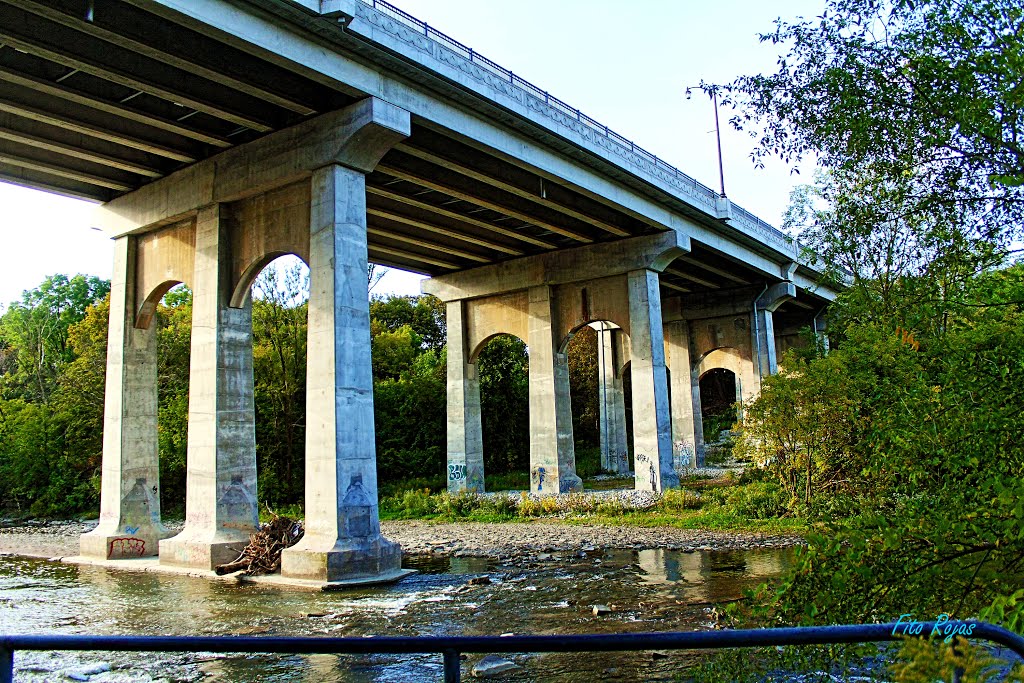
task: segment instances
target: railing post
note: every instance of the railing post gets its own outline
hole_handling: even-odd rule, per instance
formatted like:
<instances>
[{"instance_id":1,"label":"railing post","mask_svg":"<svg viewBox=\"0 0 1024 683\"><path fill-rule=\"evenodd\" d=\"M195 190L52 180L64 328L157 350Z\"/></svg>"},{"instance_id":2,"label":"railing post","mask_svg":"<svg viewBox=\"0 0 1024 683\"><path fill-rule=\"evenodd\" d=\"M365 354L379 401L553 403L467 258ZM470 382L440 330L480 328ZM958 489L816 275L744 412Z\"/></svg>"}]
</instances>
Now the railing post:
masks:
<instances>
[{"instance_id":1,"label":"railing post","mask_svg":"<svg viewBox=\"0 0 1024 683\"><path fill-rule=\"evenodd\" d=\"M13 657L14 653L13 649L5 647L0 647L0 683L13 683Z\"/></svg>"},{"instance_id":2,"label":"railing post","mask_svg":"<svg viewBox=\"0 0 1024 683\"><path fill-rule=\"evenodd\" d=\"M444 679L446 683L460 683L461 679L461 669L460 652L453 650L446 650L443 652L444 662Z\"/></svg>"}]
</instances>

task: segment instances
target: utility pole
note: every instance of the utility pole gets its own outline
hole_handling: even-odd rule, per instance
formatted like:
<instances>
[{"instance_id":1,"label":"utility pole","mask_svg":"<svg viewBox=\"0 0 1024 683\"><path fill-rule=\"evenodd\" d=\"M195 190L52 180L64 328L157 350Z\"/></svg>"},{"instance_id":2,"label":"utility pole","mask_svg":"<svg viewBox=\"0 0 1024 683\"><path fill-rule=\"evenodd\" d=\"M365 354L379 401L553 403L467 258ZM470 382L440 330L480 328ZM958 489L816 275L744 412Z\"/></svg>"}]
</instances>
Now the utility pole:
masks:
<instances>
[{"instance_id":1,"label":"utility pole","mask_svg":"<svg viewBox=\"0 0 1024 683\"><path fill-rule=\"evenodd\" d=\"M715 85L710 85L708 86L687 86L685 92L687 99L691 99L692 93L692 87L700 87L708 91L714 108L715 128L717 147L719 176L720 180L720 196L725 199L726 195L724 180L724 173L722 157L722 152L717 95L720 86Z\"/></svg>"}]
</instances>

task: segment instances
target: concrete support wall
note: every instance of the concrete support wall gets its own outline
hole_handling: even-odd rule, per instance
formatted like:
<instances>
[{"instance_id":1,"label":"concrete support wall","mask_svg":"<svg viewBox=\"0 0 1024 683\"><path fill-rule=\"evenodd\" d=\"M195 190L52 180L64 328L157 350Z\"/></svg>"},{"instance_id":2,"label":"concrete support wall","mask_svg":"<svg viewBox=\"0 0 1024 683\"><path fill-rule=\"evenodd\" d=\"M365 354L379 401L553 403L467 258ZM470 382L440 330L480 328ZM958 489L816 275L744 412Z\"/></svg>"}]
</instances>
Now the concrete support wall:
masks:
<instances>
[{"instance_id":1,"label":"concrete support wall","mask_svg":"<svg viewBox=\"0 0 1024 683\"><path fill-rule=\"evenodd\" d=\"M699 382L694 389L690 348L689 325L686 320L664 323L664 331L670 371L671 395L671 417L674 466L677 472L686 467L704 466L704 451L699 399Z\"/></svg>"},{"instance_id":2,"label":"concrete support wall","mask_svg":"<svg viewBox=\"0 0 1024 683\"><path fill-rule=\"evenodd\" d=\"M773 319L773 313L780 305L796 296L796 288L792 282L781 282L769 287L755 300L753 308L753 346L756 352L756 361L755 365L759 380L758 389L760 388L760 379L778 372L775 337Z\"/></svg>"},{"instance_id":3,"label":"concrete support wall","mask_svg":"<svg viewBox=\"0 0 1024 683\"><path fill-rule=\"evenodd\" d=\"M337 165L330 165L313 172L310 223L310 292L308 325L305 536L300 543L282 554L282 575L287 578L332 581L366 578L383 579L400 573L401 551L398 545L383 538L379 528L368 299L365 174Z\"/></svg>"},{"instance_id":4,"label":"concrete support wall","mask_svg":"<svg viewBox=\"0 0 1024 683\"><path fill-rule=\"evenodd\" d=\"M180 535L160 542L160 563L208 570L235 559L258 526L251 303L247 300L241 308L229 307L232 280L229 229L221 214L227 209L215 204L200 211L196 220L190 379L186 501L186 526Z\"/></svg>"},{"instance_id":5,"label":"concrete support wall","mask_svg":"<svg viewBox=\"0 0 1024 683\"><path fill-rule=\"evenodd\" d=\"M557 323L557 305L550 285L529 288L528 330L529 364L529 413L530 427L531 493L553 494L582 489L582 482L575 472L575 461L573 445L571 404L569 392L568 371L564 354L558 354Z\"/></svg>"},{"instance_id":6,"label":"concrete support wall","mask_svg":"<svg viewBox=\"0 0 1024 683\"><path fill-rule=\"evenodd\" d=\"M97 528L81 537L80 547L82 556L104 559L151 556L157 554L159 540L169 535L161 522L159 498L159 473L157 431L157 383L156 328L134 328L137 306L135 299L137 271L135 237L120 237L115 242L115 255L111 286L105 398L100 522Z\"/></svg>"},{"instance_id":7,"label":"concrete support wall","mask_svg":"<svg viewBox=\"0 0 1024 683\"><path fill-rule=\"evenodd\" d=\"M628 273L632 394L633 406L634 466L637 489L657 491L678 486L679 482L673 466L671 425L658 274L650 269L632 271Z\"/></svg>"},{"instance_id":8,"label":"concrete support wall","mask_svg":"<svg viewBox=\"0 0 1024 683\"><path fill-rule=\"evenodd\" d=\"M601 466L605 471L623 473L629 472L629 467L623 381L620 369L622 365L622 330L605 323L595 323L591 325L597 330L599 425L601 448Z\"/></svg>"},{"instance_id":9,"label":"concrete support wall","mask_svg":"<svg viewBox=\"0 0 1024 683\"><path fill-rule=\"evenodd\" d=\"M479 378L476 365L470 362L465 308L468 303L461 301L453 301L446 304L447 342L447 483L449 492L456 493L467 490L480 493L484 492L484 471Z\"/></svg>"}]
</instances>

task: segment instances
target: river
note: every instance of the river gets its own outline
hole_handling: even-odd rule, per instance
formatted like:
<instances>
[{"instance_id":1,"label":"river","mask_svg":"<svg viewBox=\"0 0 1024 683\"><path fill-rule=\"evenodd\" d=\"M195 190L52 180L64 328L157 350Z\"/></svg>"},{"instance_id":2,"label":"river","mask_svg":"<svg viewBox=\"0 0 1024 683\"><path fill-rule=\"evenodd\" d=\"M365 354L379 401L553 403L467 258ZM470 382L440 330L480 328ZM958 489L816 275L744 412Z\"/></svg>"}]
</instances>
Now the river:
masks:
<instances>
[{"instance_id":1,"label":"river","mask_svg":"<svg viewBox=\"0 0 1024 683\"><path fill-rule=\"evenodd\" d=\"M543 634L641 632L711 628L717 607L742 595L742 590L780 574L792 560L792 549L690 552L653 549L649 550L612 550L544 555L509 566L478 558L407 558L406 565L420 572L392 586L333 593L313 593L261 585L245 585L183 576L119 571L10 556L0 557L0 633L16 634L272 635L373 636ZM308 656L19 652L15 658L16 681L66 681L69 673L97 683L120 681L303 681L331 683L374 681L431 681L442 679L440 656ZM501 676L502 681L672 680L693 660L679 653L512 654L521 669ZM595 617L592 607L598 604L611 606L612 613ZM467 585L470 578L488 575L489 585ZM466 678L477 655L463 664Z\"/></svg>"}]
</instances>

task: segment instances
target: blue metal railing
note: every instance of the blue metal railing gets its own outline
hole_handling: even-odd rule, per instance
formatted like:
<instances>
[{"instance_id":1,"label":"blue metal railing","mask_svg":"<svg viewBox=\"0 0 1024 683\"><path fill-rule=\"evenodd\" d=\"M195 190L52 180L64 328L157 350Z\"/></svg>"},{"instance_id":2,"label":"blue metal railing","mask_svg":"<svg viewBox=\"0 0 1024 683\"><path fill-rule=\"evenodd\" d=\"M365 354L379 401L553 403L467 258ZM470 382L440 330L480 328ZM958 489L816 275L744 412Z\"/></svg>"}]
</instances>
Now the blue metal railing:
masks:
<instances>
[{"instance_id":1,"label":"blue metal railing","mask_svg":"<svg viewBox=\"0 0 1024 683\"><path fill-rule=\"evenodd\" d=\"M16 635L0 636L0 683L12 683L14 654L18 650L55 651L96 651L256 653L292 654L439 654L443 656L445 682L450 683L461 681L461 653L588 652L659 650L698 650L749 647L814 645L895 641L906 636L896 634L897 624L884 624L711 631L597 635L478 637L384 637L368 638L208 636L146 636ZM969 640L982 640L1003 645L1024 659L1024 638L1001 627L983 622L948 621L941 624L942 629L970 628ZM936 626L936 622L921 622L921 634L928 636Z\"/></svg>"}]
</instances>

